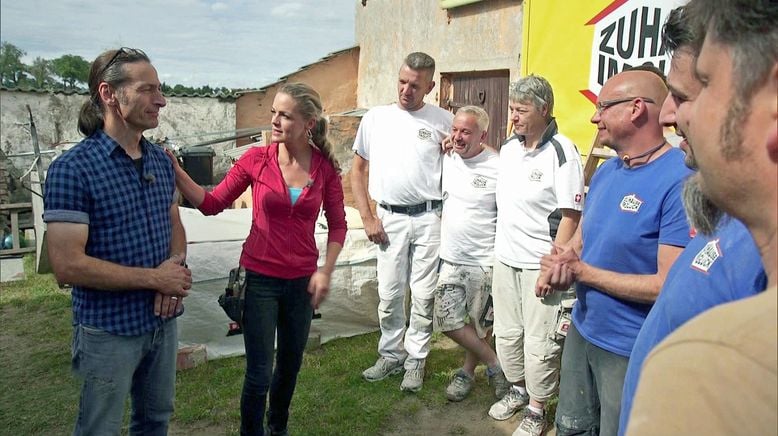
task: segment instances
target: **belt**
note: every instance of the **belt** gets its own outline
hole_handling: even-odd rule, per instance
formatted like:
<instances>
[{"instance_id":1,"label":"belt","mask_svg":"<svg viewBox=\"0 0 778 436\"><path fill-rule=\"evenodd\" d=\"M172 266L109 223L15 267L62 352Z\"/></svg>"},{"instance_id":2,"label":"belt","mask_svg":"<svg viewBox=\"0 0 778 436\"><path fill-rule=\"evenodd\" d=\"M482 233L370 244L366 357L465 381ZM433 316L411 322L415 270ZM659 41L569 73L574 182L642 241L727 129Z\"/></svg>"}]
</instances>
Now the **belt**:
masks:
<instances>
[{"instance_id":1,"label":"belt","mask_svg":"<svg viewBox=\"0 0 778 436\"><path fill-rule=\"evenodd\" d=\"M383 208L391 212L409 215L414 215L438 209L442 204L442 200L428 200L426 202L414 205L390 205L382 203L378 205Z\"/></svg>"}]
</instances>

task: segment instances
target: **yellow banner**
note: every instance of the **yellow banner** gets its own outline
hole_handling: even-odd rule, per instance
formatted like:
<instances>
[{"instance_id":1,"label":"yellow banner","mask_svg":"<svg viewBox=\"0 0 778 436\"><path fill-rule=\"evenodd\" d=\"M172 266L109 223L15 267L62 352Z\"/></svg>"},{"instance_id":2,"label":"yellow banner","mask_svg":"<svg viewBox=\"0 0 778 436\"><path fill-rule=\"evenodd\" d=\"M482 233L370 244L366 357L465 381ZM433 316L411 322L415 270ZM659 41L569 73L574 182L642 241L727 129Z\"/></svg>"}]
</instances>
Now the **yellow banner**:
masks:
<instances>
[{"instance_id":1,"label":"yellow banner","mask_svg":"<svg viewBox=\"0 0 778 436\"><path fill-rule=\"evenodd\" d=\"M559 124L560 131L574 141L583 155L588 154L597 131L589 121L594 112L597 95L606 79L628 67L650 63L668 73L669 61L661 41L661 30L670 10L686 2L682 0L589 0L585 1L563 0L524 0L521 75L535 74L545 77L553 86L555 99L554 114Z\"/></svg>"}]
</instances>

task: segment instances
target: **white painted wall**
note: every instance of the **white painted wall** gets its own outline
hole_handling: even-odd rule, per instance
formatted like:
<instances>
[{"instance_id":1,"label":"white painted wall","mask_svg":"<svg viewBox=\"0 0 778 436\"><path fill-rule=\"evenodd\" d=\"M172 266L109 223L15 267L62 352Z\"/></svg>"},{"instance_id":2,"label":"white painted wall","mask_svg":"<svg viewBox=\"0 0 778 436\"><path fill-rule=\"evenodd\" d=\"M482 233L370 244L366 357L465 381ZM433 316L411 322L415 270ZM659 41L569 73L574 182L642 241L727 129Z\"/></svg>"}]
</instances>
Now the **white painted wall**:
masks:
<instances>
[{"instance_id":1,"label":"white painted wall","mask_svg":"<svg viewBox=\"0 0 778 436\"><path fill-rule=\"evenodd\" d=\"M357 106L365 108L397 101L397 76L404 57L411 52L420 51L427 53L436 60L436 82L440 84L440 72L464 72L509 69L511 82L518 79L521 46L523 2L518 0L488 0L448 10L441 9L438 0L370 0L356 2L356 37L360 50ZM431 103L438 103L439 88L437 86L425 100Z\"/></svg>"}]
</instances>

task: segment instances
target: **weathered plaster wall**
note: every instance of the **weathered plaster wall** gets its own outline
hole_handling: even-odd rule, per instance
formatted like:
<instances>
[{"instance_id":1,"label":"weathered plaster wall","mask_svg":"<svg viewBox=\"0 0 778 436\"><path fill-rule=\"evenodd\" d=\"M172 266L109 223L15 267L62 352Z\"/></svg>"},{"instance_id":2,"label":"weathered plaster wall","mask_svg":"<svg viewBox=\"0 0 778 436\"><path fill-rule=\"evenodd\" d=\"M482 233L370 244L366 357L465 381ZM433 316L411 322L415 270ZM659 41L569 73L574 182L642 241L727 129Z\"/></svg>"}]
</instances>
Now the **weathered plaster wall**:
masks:
<instances>
[{"instance_id":1,"label":"weathered plaster wall","mask_svg":"<svg viewBox=\"0 0 778 436\"><path fill-rule=\"evenodd\" d=\"M448 10L441 9L438 1L398 0L369 0L356 2L356 39L360 49L359 75L357 105L366 108L397 101L396 83L398 71L405 56L413 51L422 51L432 56L436 61L436 83L440 84L440 73L479 71L506 69L510 70L511 82L519 77L519 60L521 48L522 20L522 2L518 0L488 0ZM438 103L439 88L437 87L425 99L431 103Z\"/></svg>"},{"instance_id":2,"label":"weathered plaster wall","mask_svg":"<svg viewBox=\"0 0 778 436\"><path fill-rule=\"evenodd\" d=\"M292 73L281 81L259 91L246 92L240 95L236 102L236 129L268 126L271 120L270 111L277 90L286 82L303 82L312 86L321 96L324 113L330 115L356 108L357 73L359 60L359 48L355 47L338 53L331 57L310 65L299 71ZM238 145L242 145L252 142L250 139L238 140Z\"/></svg>"},{"instance_id":3,"label":"weathered plaster wall","mask_svg":"<svg viewBox=\"0 0 778 436\"><path fill-rule=\"evenodd\" d=\"M32 151L29 127L29 117L25 104L31 108L37 131L41 150L50 150L55 144L80 141L82 137L77 128L78 113L83 102L88 98L84 95L67 95L60 93L30 92L0 90L0 147L8 154ZM212 139L216 136L202 137L196 136L203 133L233 130L235 125L235 105L233 100L197 97L168 97L166 107L161 111L159 127L146 132L146 137L158 141L168 138L174 139L177 145L190 145L205 139ZM213 145L217 155L214 159L214 172L215 178L225 173L230 164L229 159L222 157L220 150L234 147L234 141ZM25 158L13 158L13 164L18 168L26 168L33 160ZM50 159L44 159L44 163L48 166Z\"/></svg>"}]
</instances>

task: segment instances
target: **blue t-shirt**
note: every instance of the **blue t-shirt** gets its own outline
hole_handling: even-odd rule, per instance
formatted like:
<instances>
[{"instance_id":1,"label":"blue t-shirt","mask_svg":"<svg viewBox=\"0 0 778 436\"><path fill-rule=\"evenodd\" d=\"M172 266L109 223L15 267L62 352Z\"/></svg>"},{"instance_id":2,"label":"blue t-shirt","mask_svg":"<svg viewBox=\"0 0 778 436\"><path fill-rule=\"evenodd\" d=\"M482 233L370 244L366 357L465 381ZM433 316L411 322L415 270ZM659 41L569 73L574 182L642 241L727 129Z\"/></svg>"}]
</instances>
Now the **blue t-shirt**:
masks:
<instances>
[{"instance_id":1,"label":"blue t-shirt","mask_svg":"<svg viewBox=\"0 0 778 436\"><path fill-rule=\"evenodd\" d=\"M582 228L583 248L581 259L588 264L601 269L626 274L656 274L658 245L686 246L689 240L689 228L682 203L681 192L683 181L692 172L684 164L684 154L681 150L673 148L648 164L630 169L618 158L608 159L596 172L592 179L583 214ZM618 355L629 357L635 339L652 305L616 298L588 285L578 283L576 287L578 300L573 312L573 321L580 334L590 343Z\"/></svg>"},{"instance_id":2,"label":"blue t-shirt","mask_svg":"<svg viewBox=\"0 0 778 436\"><path fill-rule=\"evenodd\" d=\"M623 434L626 428L643 362L652 349L667 336L695 316L715 306L754 295L767 287L767 280L758 250L747 228L737 219L728 219L712 237L698 236L692 240L673 265L658 298L650 312L635 342L630 358L624 384L620 419L619 434Z\"/></svg>"},{"instance_id":3,"label":"blue t-shirt","mask_svg":"<svg viewBox=\"0 0 778 436\"><path fill-rule=\"evenodd\" d=\"M154 268L170 256L171 227L170 210L173 203L175 187L172 164L161 147L141 139L143 174L139 173L134 163L121 146L102 130L98 130L52 162L48 170L45 187L44 222L68 222L88 225L89 233L85 249L86 255L125 266ZM74 286L72 291L73 325L82 324L101 329L116 335L140 335L153 330L166 321L154 313L154 290L142 289L117 292Z\"/></svg>"}]
</instances>

